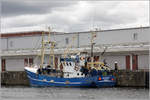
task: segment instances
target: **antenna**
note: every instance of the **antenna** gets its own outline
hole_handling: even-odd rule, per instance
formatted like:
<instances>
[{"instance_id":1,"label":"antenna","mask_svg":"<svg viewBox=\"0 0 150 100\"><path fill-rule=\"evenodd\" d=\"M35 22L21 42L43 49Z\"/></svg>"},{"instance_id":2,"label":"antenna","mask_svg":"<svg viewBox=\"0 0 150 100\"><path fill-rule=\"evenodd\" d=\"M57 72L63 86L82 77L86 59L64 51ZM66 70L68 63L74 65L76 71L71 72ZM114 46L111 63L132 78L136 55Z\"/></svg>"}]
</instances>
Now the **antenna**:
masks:
<instances>
[{"instance_id":1,"label":"antenna","mask_svg":"<svg viewBox=\"0 0 150 100\"><path fill-rule=\"evenodd\" d=\"M49 31L48 38L48 42L50 42L50 35L51 29L49 25L48 30Z\"/></svg>"}]
</instances>

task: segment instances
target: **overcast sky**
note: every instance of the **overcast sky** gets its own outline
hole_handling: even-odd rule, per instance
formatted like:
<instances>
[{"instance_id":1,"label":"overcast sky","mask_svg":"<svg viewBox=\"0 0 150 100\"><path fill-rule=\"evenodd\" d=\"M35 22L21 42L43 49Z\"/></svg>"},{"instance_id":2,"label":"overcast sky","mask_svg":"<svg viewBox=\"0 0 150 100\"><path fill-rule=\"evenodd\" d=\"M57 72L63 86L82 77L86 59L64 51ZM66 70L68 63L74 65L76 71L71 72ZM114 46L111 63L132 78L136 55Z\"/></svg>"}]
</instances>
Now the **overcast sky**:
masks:
<instances>
[{"instance_id":1,"label":"overcast sky","mask_svg":"<svg viewBox=\"0 0 150 100\"><path fill-rule=\"evenodd\" d=\"M53 29L53 31L64 32L73 32L84 31L88 31L94 28L105 29L123 28L136 27L145 26L149 26L149 1L147 0L143 1L73 1L75 0L71 1L66 0L64 1L38 0L2 0L1 5L1 30L3 33L6 32L26 31L37 30L46 30L46 26L51 26Z\"/></svg>"}]
</instances>

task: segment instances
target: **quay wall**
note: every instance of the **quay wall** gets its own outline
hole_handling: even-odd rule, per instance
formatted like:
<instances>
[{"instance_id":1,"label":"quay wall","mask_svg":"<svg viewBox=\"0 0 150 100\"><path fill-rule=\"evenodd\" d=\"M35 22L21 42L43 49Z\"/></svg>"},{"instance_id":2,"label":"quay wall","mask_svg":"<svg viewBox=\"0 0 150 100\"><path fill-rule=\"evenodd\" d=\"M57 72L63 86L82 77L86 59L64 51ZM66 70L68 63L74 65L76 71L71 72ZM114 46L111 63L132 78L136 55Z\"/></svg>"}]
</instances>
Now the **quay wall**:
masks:
<instances>
[{"instance_id":1,"label":"quay wall","mask_svg":"<svg viewBox=\"0 0 150 100\"><path fill-rule=\"evenodd\" d=\"M4 85L9 86L10 84L10 86L14 85L19 86L17 85L25 86L29 86L29 80L28 79L25 71L4 71L6 72L1 72L1 85Z\"/></svg>"},{"instance_id":2,"label":"quay wall","mask_svg":"<svg viewBox=\"0 0 150 100\"><path fill-rule=\"evenodd\" d=\"M117 76L116 77L116 80L117 82L116 86L123 87L149 87L149 71L130 71L124 70L120 70L118 71L112 71L113 75ZM1 72L1 85L7 85L5 86L14 85L18 85L29 86L29 81L25 72L23 71L7 71L5 72Z\"/></svg>"},{"instance_id":3,"label":"quay wall","mask_svg":"<svg viewBox=\"0 0 150 100\"><path fill-rule=\"evenodd\" d=\"M139 70L135 71L130 71L124 70L120 70L118 71L113 71L113 75L116 76L116 82L117 82L116 86L125 87L149 87L149 71L137 71Z\"/></svg>"}]
</instances>

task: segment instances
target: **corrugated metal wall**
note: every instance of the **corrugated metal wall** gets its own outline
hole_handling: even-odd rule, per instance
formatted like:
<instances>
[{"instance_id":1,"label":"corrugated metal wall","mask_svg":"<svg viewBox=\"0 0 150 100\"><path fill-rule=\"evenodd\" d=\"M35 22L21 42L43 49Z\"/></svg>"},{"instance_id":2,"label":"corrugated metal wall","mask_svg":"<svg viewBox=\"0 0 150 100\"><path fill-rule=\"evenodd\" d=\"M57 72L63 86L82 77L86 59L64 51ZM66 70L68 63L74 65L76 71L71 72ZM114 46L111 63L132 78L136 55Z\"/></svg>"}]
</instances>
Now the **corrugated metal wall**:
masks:
<instances>
[{"instance_id":1,"label":"corrugated metal wall","mask_svg":"<svg viewBox=\"0 0 150 100\"><path fill-rule=\"evenodd\" d=\"M118 30L108 31L98 32L96 37L95 39L96 45L103 44L114 44L125 43L144 42L149 42L150 30L150 28L144 28L142 29L136 29ZM19 49L25 49L29 48L31 49L40 47L41 37L40 35L34 35L36 36L17 37L2 38L1 40L1 44L2 50ZM63 34L51 35L52 40L56 41L57 44L56 47L59 48L67 47L70 44L72 44L72 40L74 36L75 38L73 44L74 47L83 47L89 45L90 45L91 33L82 33L76 34L78 33L72 34L67 33ZM114 62L117 61L119 66L119 69L125 69L126 67L126 57L128 54L128 53L125 55L114 55L116 54L104 56L101 60L106 59L106 61L110 67L114 68ZM18 71L23 70L24 66L24 58L20 58L14 57L16 58L11 57L13 58L6 58L6 70L11 71L13 70ZM139 54L138 57L138 68L141 69L148 69L149 67L149 55L147 54L143 55ZM36 61L35 57L33 57L33 58L34 62L40 62L38 61L40 60ZM135 32L137 34L136 39L134 36ZM68 41L68 43L66 42ZM67 39L68 37L68 40Z\"/></svg>"},{"instance_id":2,"label":"corrugated metal wall","mask_svg":"<svg viewBox=\"0 0 150 100\"><path fill-rule=\"evenodd\" d=\"M16 58L12 58L14 59L6 59L6 71L23 71L24 69L24 59L17 58L19 59Z\"/></svg>"},{"instance_id":3,"label":"corrugated metal wall","mask_svg":"<svg viewBox=\"0 0 150 100\"><path fill-rule=\"evenodd\" d=\"M126 67L125 60L126 62L125 56L121 56L117 55L118 56L113 55L115 56L104 56L102 59L103 62L104 58L108 65L109 66L114 69L114 63L117 62L119 67L119 69L126 69Z\"/></svg>"},{"instance_id":4,"label":"corrugated metal wall","mask_svg":"<svg viewBox=\"0 0 150 100\"><path fill-rule=\"evenodd\" d=\"M101 32L97 32L97 37L96 35L95 41L96 45L105 44L114 44L127 43L144 42L149 42L149 38L150 28L144 28L142 29L135 29L121 30L105 31ZM40 42L41 38L40 35L35 35L35 36L17 37L2 38L2 50L11 49L25 49L29 48L31 49L39 47L36 45L41 43ZM74 48L75 47L81 46L79 47L90 45L91 35L91 33L79 33L79 36L77 33L73 34L65 33L67 34L63 34L51 35L52 40L56 41L57 44L56 47L59 48L65 47L69 44L72 44L73 37L75 37L73 44ZM135 32L137 34L136 39L134 36ZM66 38L68 38L68 44L66 42Z\"/></svg>"},{"instance_id":5,"label":"corrugated metal wall","mask_svg":"<svg viewBox=\"0 0 150 100\"><path fill-rule=\"evenodd\" d=\"M149 69L149 55L139 55L138 58L138 68L141 69Z\"/></svg>"},{"instance_id":6,"label":"corrugated metal wall","mask_svg":"<svg viewBox=\"0 0 150 100\"><path fill-rule=\"evenodd\" d=\"M24 69L24 65L25 67L24 63L25 59L28 59L33 58L33 63L36 64L40 64L40 59L34 56L33 57L29 56L24 57L26 58L18 58L16 57L12 58L14 57L9 58L5 58L6 68L5 67L6 71L23 71ZM110 66L113 70L114 68L114 63L117 62L119 67L119 69L127 69L126 60L127 60L126 57L128 54L126 55L116 55L112 53L112 55L106 55L102 57L100 57L100 61L104 61L105 58L105 62L106 60L108 66ZM137 67L139 69L149 69L149 55L147 54L148 55L144 54L146 55L136 54L138 55L137 58L138 56ZM130 69L133 69L133 62L130 61L132 61L132 57L131 56L133 55L129 55L131 60L129 60L130 66L129 70ZM45 62L46 63L48 63L49 59L48 55L47 57L46 55ZM59 56L56 57L59 58Z\"/></svg>"}]
</instances>

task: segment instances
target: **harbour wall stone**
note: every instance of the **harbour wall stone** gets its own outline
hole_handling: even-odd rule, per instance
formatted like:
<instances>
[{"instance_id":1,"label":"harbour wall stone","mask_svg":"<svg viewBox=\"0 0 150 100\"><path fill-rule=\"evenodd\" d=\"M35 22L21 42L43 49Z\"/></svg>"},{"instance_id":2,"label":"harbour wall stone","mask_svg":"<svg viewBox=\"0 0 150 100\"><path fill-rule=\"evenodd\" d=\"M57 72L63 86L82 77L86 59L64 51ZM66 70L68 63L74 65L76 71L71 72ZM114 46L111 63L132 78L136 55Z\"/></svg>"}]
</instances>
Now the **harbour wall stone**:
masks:
<instances>
[{"instance_id":1,"label":"harbour wall stone","mask_svg":"<svg viewBox=\"0 0 150 100\"><path fill-rule=\"evenodd\" d=\"M26 72L22 71L4 71L6 72L1 72L1 85L6 85L7 86L12 85L10 86L14 85L29 86L29 81L27 77Z\"/></svg>"},{"instance_id":2,"label":"harbour wall stone","mask_svg":"<svg viewBox=\"0 0 150 100\"><path fill-rule=\"evenodd\" d=\"M117 82L116 86L120 86L121 88L121 86L126 87L149 87L149 71L138 71L140 70L135 71L121 70L117 71L113 71L113 75L116 76L116 82Z\"/></svg>"}]
</instances>

